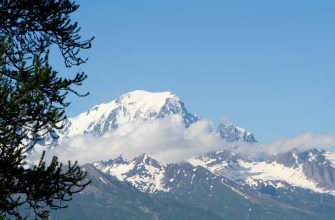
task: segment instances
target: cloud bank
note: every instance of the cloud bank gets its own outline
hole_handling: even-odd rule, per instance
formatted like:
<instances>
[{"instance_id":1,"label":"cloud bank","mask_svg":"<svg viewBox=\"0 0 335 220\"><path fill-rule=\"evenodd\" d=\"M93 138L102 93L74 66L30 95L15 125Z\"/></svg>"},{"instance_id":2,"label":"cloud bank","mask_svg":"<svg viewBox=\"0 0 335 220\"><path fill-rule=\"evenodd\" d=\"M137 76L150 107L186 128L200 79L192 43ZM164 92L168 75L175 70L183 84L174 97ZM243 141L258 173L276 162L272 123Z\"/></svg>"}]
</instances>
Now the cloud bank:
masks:
<instances>
[{"instance_id":1,"label":"cloud bank","mask_svg":"<svg viewBox=\"0 0 335 220\"><path fill-rule=\"evenodd\" d=\"M210 122L206 120L201 120L193 124L188 128L184 128L183 118L178 115L174 115L164 118L146 121L135 121L124 125L115 131L109 133L102 137L97 137L86 135L80 135L70 138L63 139L60 145L47 152L47 156L57 155L61 161L73 160L78 160L81 164L95 161L111 159L121 155L128 159L133 158L143 153L145 153L163 163L178 162L185 160L191 157L203 154L210 151L229 149L251 157L263 152L270 154L274 154L286 152L294 148L305 150L317 147L329 149L335 146L335 135L322 135L306 134L290 139L279 139L269 144L253 143L255 144L243 143L228 143L224 141L217 135L210 132Z\"/></svg>"},{"instance_id":2,"label":"cloud bank","mask_svg":"<svg viewBox=\"0 0 335 220\"><path fill-rule=\"evenodd\" d=\"M56 155L63 160L77 160L81 163L84 163L114 158L120 155L130 159L139 155L145 153L162 162L177 162L189 157L217 149L222 144L222 140L217 136L210 133L210 122L205 120L201 120L187 128L184 127L183 118L177 114L169 117L146 121L135 121L124 125L102 137L97 137L86 135L80 135L70 138L62 140L60 145L55 147L46 154L51 155Z\"/></svg>"},{"instance_id":3,"label":"cloud bank","mask_svg":"<svg viewBox=\"0 0 335 220\"><path fill-rule=\"evenodd\" d=\"M333 150L335 146L335 134L323 135L325 134L318 134L306 133L293 138L284 138L276 140L269 144L258 144L258 151L269 152L267 153L274 154L283 153L291 150L295 148L302 151L314 148Z\"/></svg>"}]
</instances>

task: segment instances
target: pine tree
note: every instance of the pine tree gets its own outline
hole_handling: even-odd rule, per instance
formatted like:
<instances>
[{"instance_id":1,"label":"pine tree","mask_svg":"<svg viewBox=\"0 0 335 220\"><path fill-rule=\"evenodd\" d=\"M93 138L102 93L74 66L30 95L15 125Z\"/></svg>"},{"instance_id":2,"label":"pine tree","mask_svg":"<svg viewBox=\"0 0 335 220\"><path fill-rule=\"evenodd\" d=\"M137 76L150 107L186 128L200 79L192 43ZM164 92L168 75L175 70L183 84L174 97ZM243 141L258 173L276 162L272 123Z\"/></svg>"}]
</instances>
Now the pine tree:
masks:
<instances>
[{"instance_id":1,"label":"pine tree","mask_svg":"<svg viewBox=\"0 0 335 220\"><path fill-rule=\"evenodd\" d=\"M70 20L70 14L77 10L79 6L70 0L0 0L0 7L0 219L8 219L12 217L21 219L26 215L19 210L26 206L32 210L36 218L47 219L51 209L66 208L73 195L83 190L90 182L85 180L86 174L76 163L69 162L65 167L55 156L50 163L45 163L44 152L38 164L34 166L27 164L26 155L33 149L37 142L42 140L46 135L53 135L55 130L61 128L61 122L66 118L65 109L70 103L65 100L69 92L79 95L72 86L80 86L87 77L85 73L78 73L74 76L68 78L60 77L58 72L52 69L48 62L48 55L50 46L54 45L58 46L67 67L77 66L87 61L79 56L80 49L90 49L93 38L86 40L81 40L77 23Z\"/></svg>"}]
</instances>

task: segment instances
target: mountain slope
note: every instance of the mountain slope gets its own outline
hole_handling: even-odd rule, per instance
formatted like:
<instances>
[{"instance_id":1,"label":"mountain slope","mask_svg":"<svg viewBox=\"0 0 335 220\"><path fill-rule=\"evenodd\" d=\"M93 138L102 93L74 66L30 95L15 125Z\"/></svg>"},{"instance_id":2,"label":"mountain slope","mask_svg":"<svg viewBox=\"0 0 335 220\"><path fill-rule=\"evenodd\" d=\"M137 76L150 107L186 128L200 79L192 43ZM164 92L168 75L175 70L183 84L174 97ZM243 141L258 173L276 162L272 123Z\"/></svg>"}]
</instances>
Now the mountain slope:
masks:
<instances>
[{"instance_id":1,"label":"mountain slope","mask_svg":"<svg viewBox=\"0 0 335 220\"><path fill-rule=\"evenodd\" d=\"M149 194L143 193L125 182L122 182L111 176L105 174L93 167L92 165L87 164L83 167L88 173L88 179L92 179L92 183L82 192L74 197L68 208L52 212L51 219L68 220L72 219L75 220L98 220L121 219L128 220L132 219L137 220L171 220L194 219L198 220L205 219L215 220L222 219L221 217L207 210L190 206L171 199L161 199Z\"/></svg>"},{"instance_id":2,"label":"mountain slope","mask_svg":"<svg viewBox=\"0 0 335 220\"><path fill-rule=\"evenodd\" d=\"M195 167L188 163L163 165L164 176L161 180L160 186L169 190L155 190L144 194L156 199L157 204L161 201L170 201L170 204L178 204L184 207L191 207L192 213L195 209L204 219L250 219L322 219L333 214L328 212L321 213L315 208L317 204L311 202L310 206L315 209L309 212L308 205L301 203L299 199L301 195L299 193L292 198L290 196L290 202L286 202L289 198L284 199L259 192L255 191L251 188L237 184L224 177L215 174L200 166ZM127 162L120 158L114 160L108 161L108 166L102 167L109 178L113 178L113 173L117 175L121 174L124 179L123 183L129 183L144 192L146 188L141 186L141 181L135 182L127 180L127 176L133 177L138 166L137 179L145 179L149 176L155 176L150 174L150 169L140 169L154 163L156 167L158 162L146 155L142 155ZM308 202L306 195L310 195L311 201L316 198L318 194L312 194L309 192L301 191ZM176 219L175 216L180 210L175 210L166 219ZM331 210L331 201L335 201L328 198L327 210ZM124 169L129 163L134 165L131 169ZM142 161L135 165L135 161ZM137 200L135 194L132 199ZM94 164L96 166L101 164Z\"/></svg>"}]
</instances>

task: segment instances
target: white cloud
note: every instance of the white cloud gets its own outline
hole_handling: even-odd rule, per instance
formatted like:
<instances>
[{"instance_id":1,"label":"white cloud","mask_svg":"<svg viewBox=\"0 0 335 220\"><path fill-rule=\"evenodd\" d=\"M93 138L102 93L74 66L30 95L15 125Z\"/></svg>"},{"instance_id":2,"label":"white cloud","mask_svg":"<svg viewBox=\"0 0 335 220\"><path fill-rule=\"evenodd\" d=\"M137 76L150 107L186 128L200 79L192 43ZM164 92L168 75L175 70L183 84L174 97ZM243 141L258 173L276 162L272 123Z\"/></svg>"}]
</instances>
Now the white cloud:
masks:
<instances>
[{"instance_id":1,"label":"white cloud","mask_svg":"<svg viewBox=\"0 0 335 220\"><path fill-rule=\"evenodd\" d=\"M290 139L280 139L268 144L228 143L223 141L216 135L210 132L210 122L206 120L201 120L185 129L182 117L178 115L174 115L166 118L144 121L137 121L125 124L117 130L102 137L87 136L79 135L63 140L60 145L47 152L47 156L57 155L63 161L72 160L77 160L82 164L84 163L114 158L120 155L130 159L139 155L145 153L161 162L178 162L197 155L216 150L231 149L235 149L238 153L242 153L250 156L254 156L262 151L271 154L281 153L296 148L304 150L316 147L330 148L335 146L335 135L320 135L306 134Z\"/></svg>"},{"instance_id":2,"label":"white cloud","mask_svg":"<svg viewBox=\"0 0 335 220\"><path fill-rule=\"evenodd\" d=\"M70 138L62 140L60 145L47 152L47 155L56 155L62 160L77 160L81 163L93 162L93 161L110 159L122 155L127 158L132 158L145 153L157 159L162 162L176 162L195 155L218 149L223 143L219 137L210 133L210 122L206 120L201 120L185 129L182 117L178 115L174 115L165 118L147 121L137 121L125 124L117 130L102 137L86 136L80 135Z\"/></svg>"},{"instance_id":3,"label":"white cloud","mask_svg":"<svg viewBox=\"0 0 335 220\"><path fill-rule=\"evenodd\" d=\"M261 149L261 150L276 154L286 152L293 149L294 148L296 148L300 150L307 150L313 148L331 149L335 147L335 134L324 135L320 135L308 133L292 138L284 138L276 140L273 142L269 144L259 144Z\"/></svg>"}]
</instances>

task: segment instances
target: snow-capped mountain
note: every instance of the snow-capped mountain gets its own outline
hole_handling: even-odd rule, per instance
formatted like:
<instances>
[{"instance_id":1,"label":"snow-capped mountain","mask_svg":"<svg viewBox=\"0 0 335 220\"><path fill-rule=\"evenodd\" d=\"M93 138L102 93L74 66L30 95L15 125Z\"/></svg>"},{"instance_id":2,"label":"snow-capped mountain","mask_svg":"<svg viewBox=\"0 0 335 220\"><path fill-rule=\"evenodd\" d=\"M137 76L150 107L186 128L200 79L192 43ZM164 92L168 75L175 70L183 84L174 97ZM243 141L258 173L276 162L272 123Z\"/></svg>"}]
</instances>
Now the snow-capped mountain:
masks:
<instances>
[{"instance_id":1,"label":"snow-capped mountain","mask_svg":"<svg viewBox=\"0 0 335 220\"><path fill-rule=\"evenodd\" d=\"M108 103L97 105L73 118L69 118L64 120L62 129L47 136L38 144L45 146L54 146L60 144L64 138L67 139L79 135L92 135L98 137L117 130L121 126L134 122L141 123L150 120L165 118L174 115L181 115L185 128L187 128L191 125L202 119L196 115L191 113L187 110L183 101L181 101L179 97L170 92L151 92L140 90L136 90L120 96L120 97ZM219 135L222 139L228 142L247 142L252 143L256 142L253 134L244 129L231 124L225 124L221 123L214 134Z\"/></svg>"},{"instance_id":2,"label":"snow-capped mountain","mask_svg":"<svg viewBox=\"0 0 335 220\"><path fill-rule=\"evenodd\" d=\"M227 124L221 123L214 133L209 129L208 133L217 140L221 138L224 142L214 142L226 144L231 150L212 151L189 159L179 163L164 164L145 154L140 155L132 159L126 159L121 156L117 158L88 164L84 166L93 173L93 187L83 198L94 198L99 207L110 207L109 201L114 199L113 194L117 198L126 198L122 203L122 209L130 207L143 215L145 220L150 214L152 219L160 219L160 215L165 217L161 219L172 219L166 216L161 207L169 207L169 213L174 213L179 209L181 219L199 214L198 219L203 219L208 215L215 219L287 219L293 216L297 219L327 219L334 214L335 202L335 153L315 149L304 151L295 150L281 154L250 158L244 155L235 153L228 142L246 142L250 144L257 142L253 134L233 124ZM70 118L65 121L63 130L54 135L60 137L59 142L63 139L88 134L100 138L113 138L117 136L109 137L106 133L119 131L128 123L137 122L136 126L151 120L160 120L169 116L180 115L180 123L184 129L191 129L197 126L196 122L201 118L187 111L184 104L177 96L170 92L163 92L155 93L138 90L123 95L111 102L98 105L74 118ZM48 137L40 144L44 145L59 144L54 137ZM118 191L116 185L121 185L122 191ZM134 199L128 196L134 194ZM288 209L287 213L281 211ZM156 201L159 207L155 207ZM241 218L240 212L244 213Z\"/></svg>"},{"instance_id":3,"label":"snow-capped mountain","mask_svg":"<svg viewBox=\"0 0 335 220\"><path fill-rule=\"evenodd\" d=\"M126 183L142 192L164 200L177 202L189 206L212 211L220 216L212 219L223 219L227 218L242 219L249 219L248 215L241 216L240 212L249 211L253 219L327 219L333 215L332 209L335 203L334 190L319 187L317 180L307 177L298 164L308 161L314 161L314 156L320 152L326 158L326 162L333 166L334 153L312 150L308 152L292 153L294 158L298 158L298 162L290 165L282 162L278 158L284 159L285 155L278 155L266 161L253 161L246 159L242 156L228 151L221 151L213 152L176 164L163 164L144 154L131 160L126 160L120 156L113 160L96 162L91 165L106 176L95 180L102 185L107 184L111 178ZM300 155L310 155L306 158L300 162ZM274 210L287 210L279 213Z\"/></svg>"},{"instance_id":4,"label":"snow-capped mountain","mask_svg":"<svg viewBox=\"0 0 335 220\"><path fill-rule=\"evenodd\" d=\"M315 182L317 187L329 190L335 191L335 153L323 150L313 149L305 151L299 151L295 149L292 151L274 156L269 161L273 163L278 163L283 165L292 169L297 169L309 180Z\"/></svg>"},{"instance_id":5,"label":"snow-capped mountain","mask_svg":"<svg viewBox=\"0 0 335 220\"><path fill-rule=\"evenodd\" d=\"M323 151L321 150L314 149L301 152L294 151L282 154L271 156L269 160L263 161L253 161L230 151L220 151L208 153L206 155L195 158L192 158L188 160L193 166L201 166L218 175L223 176L239 184L243 185L245 184L256 189L260 189L265 186L269 185L275 189L281 188L298 187L310 190L319 193L329 193L335 196L334 177L335 173L334 164L335 153Z\"/></svg>"},{"instance_id":6,"label":"snow-capped mountain","mask_svg":"<svg viewBox=\"0 0 335 220\"><path fill-rule=\"evenodd\" d=\"M254 137L253 133L249 132L248 133L245 129L235 126L234 124L230 123L229 124L221 123L218 127L216 131L216 134L220 135L221 138L229 142L246 142L253 143L257 142L255 138Z\"/></svg>"},{"instance_id":7,"label":"snow-capped mountain","mask_svg":"<svg viewBox=\"0 0 335 220\"><path fill-rule=\"evenodd\" d=\"M128 182L135 187L141 191L146 192L153 193L157 191L170 191L164 184L163 179L165 177L165 173L166 169L165 165L161 164L152 158L149 157L145 154L143 154L129 161L126 160L121 156L113 160L106 161L102 161L93 163L93 166L105 173L115 177L119 180Z\"/></svg>"},{"instance_id":8,"label":"snow-capped mountain","mask_svg":"<svg viewBox=\"0 0 335 220\"><path fill-rule=\"evenodd\" d=\"M163 118L169 115L176 114L182 115L186 128L199 119L197 116L188 112L185 107L183 102L175 95L170 92L160 92L154 93L141 90L137 90L123 95L113 101L95 106L88 111L81 114L74 118L70 118L64 122L64 128L60 131L61 135L69 137L82 134L91 134L97 136L105 135L105 133L116 129L120 126L136 120L152 120L158 118Z\"/></svg>"},{"instance_id":9,"label":"snow-capped mountain","mask_svg":"<svg viewBox=\"0 0 335 220\"><path fill-rule=\"evenodd\" d=\"M297 194L287 198L284 194L274 197L265 196L257 191L247 190L222 177L216 175L202 167L195 167L185 162L185 166L175 164L167 165L167 171L171 171L170 177L174 175L174 180L169 181L175 190L167 192L160 191L155 194L141 192L131 185L124 181L120 181L116 178L100 171L90 164L83 165L83 169L88 172L88 179L93 181L86 189L74 197L68 208L51 213L53 219L147 219L158 220L193 219L197 220L208 219L212 220L235 219L239 220L250 219L272 219L283 220L290 219L315 220L332 219L334 215L334 197L328 197L327 195L309 194L304 191L300 193L296 190ZM303 197L306 193L308 197Z\"/></svg>"},{"instance_id":10,"label":"snow-capped mountain","mask_svg":"<svg viewBox=\"0 0 335 220\"><path fill-rule=\"evenodd\" d=\"M194 167L201 166L216 175L224 177L239 184L245 184L251 187L258 188L265 184L271 184L276 188L283 188L287 186L302 187L317 192L327 192L335 194L335 155L329 152L314 150L306 152L290 152L269 157L268 160L257 161L248 159L242 155L238 155L226 150L208 153L202 156L189 159L188 161ZM64 127L58 134L61 138L89 134L99 137L109 132L116 130L121 126L135 121L139 122L158 119L177 114L181 116L186 128L200 119L198 116L188 112L183 102L174 94L170 92L162 92L154 93L141 90L137 90L123 95L111 102L95 106L88 111L83 113L76 117L66 120ZM114 176L119 180L128 182L143 192L153 193L159 191L170 192L173 188L174 177L167 170L172 165L164 165L144 154L128 161L121 157L113 160L96 162L94 166L105 173ZM234 125L221 123L215 133L227 142L244 142L255 143L256 139L252 133ZM47 144L52 142L53 138L47 138L43 141Z\"/></svg>"},{"instance_id":11,"label":"snow-capped mountain","mask_svg":"<svg viewBox=\"0 0 335 220\"><path fill-rule=\"evenodd\" d=\"M205 186L209 193L213 187L211 183L214 177L217 178L218 176L207 169L200 166L194 166L187 162L183 162L174 164L163 164L145 154L143 154L131 160L127 160L120 156L115 159L107 161L101 161L92 163L93 166L102 172L116 178L121 181L127 182L138 189L143 192L154 194L161 193L170 193L182 190L191 190L190 188L200 180ZM221 177L226 181L228 181L225 177Z\"/></svg>"},{"instance_id":12,"label":"snow-capped mountain","mask_svg":"<svg viewBox=\"0 0 335 220\"><path fill-rule=\"evenodd\" d=\"M287 186L302 187L317 192L325 192L334 193L335 187L335 176L334 153L313 150L308 152L291 152L269 157L268 160L254 161L228 151L220 151L193 158L187 161L195 167L200 166L216 175L224 177L239 184L245 184L251 187L258 188L265 184L271 184L276 188L283 188ZM141 90L137 90L123 95L111 102L95 106L88 111L66 121L63 130L58 134L61 138L89 134L96 136L102 136L106 133L117 129L121 126L131 122L153 120L176 114L181 115L186 128L197 121L199 117L188 112L184 104L177 96L170 92L162 92L154 93ZM167 170L172 165L164 165L144 154L128 161L121 157L113 160L96 162L94 166L105 173L114 176L121 181L126 181L143 192L153 193L159 191L169 192L174 179ZM252 133L234 125L221 123L215 133L227 142L244 142L255 143L256 139ZM45 143L51 143L51 138L46 138Z\"/></svg>"},{"instance_id":13,"label":"snow-capped mountain","mask_svg":"<svg viewBox=\"0 0 335 220\"><path fill-rule=\"evenodd\" d=\"M118 180L127 182L141 191L149 193L173 192L181 190L181 186L185 190L192 186L196 180L202 179L203 184L211 178L216 177L222 178L225 182L228 180L237 184L241 187L248 187L267 194L273 193L277 190L292 190L296 187L309 190L316 193L327 193L335 196L335 191L332 178L334 174L334 162L335 154L330 152L320 151L314 149L312 150L298 153L294 152L278 155L267 161L252 161L229 151L220 151L208 153L202 156L190 159L187 163L171 164L162 164L150 157L144 154L138 157L128 161L120 157L106 162L100 161L93 164L96 168L109 175L116 177ZM319 161L317 166L319 166L317 172L310 171L311 164L316 162L316 154L324 158L323 162ZM294 159L294 163L289 163L291 155ZM210 194L211 184L207 185ZM199 170L200 166L203 169L200 175ZM324 166L320 166L321 162Z\"/></svg>"},{"instance_id":14,"label":"snow-capped mountain","mask_svg":"<svg viewBox=\"0 0 335 220\"><path fill-rule=\"evenodd\" d=\"M191 184L196 175L191 170L195 171L199 167L203 167L214 175L223 177L240 185L246 185L252 188L259 190L269 185L275 189L288 189L292 187L297 187L307 189L319 193L329 193L335 195L334 179L335 169L334 160L335 154L330 152L321 151L314 149L312 150L298 153L294 152L287 153L274 156L268 161L252 161L232 152L227 150L223 151L211 152L201 156L189 159L187 163L171 164L164 165L144 154L140 156L128 161L120 157L113 160L96 162L92 164L98 169L107 174L114 176L121 181L126 181L143 192L155 193L160 191L163 192L169 192L175 190L176 184L183 174L182 179L189 177L189 184ZM317 157L322 157L322 160L316 160Z\"/></svg>"}]
</instances>

